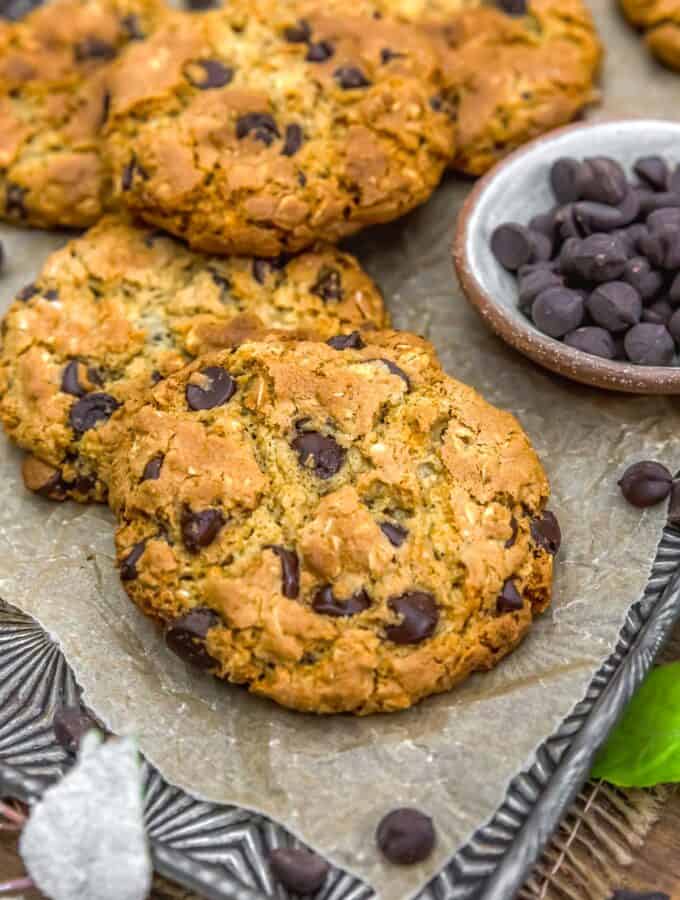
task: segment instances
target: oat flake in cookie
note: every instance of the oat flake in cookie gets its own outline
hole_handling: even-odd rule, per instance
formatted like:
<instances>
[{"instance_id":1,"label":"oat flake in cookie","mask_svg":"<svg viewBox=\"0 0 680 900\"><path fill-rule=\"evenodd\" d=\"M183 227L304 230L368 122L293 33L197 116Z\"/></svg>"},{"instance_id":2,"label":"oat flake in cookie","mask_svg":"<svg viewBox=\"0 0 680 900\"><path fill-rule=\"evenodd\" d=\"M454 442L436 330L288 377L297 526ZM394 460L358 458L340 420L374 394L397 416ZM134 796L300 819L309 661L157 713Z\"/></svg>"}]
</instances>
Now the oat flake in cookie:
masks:
<instances>
[{"instance_id":1,"label":"oat flake in cookie","mask_svg":"<svg viewBox=\"0 0 680 900\"><path fill-rule=\"evenodd\" d=\"M148 221L185 238L194 247L208 251L269 256L302 249L318 239L335 241L369 224L393 220L427 199L436 186L453 149L453 126L449 116L430 102L440 91L439 65L429 40L410 27L365 17L311 13L300 23L298 9L261 0L235 1L223 9L201 15L181 14L147 42L130 49L113 73L107 130L109 155L118 200ZM387 58L382 52L387 46L395 52Z\"/></svg>"},{"instance_id":2,"label":"oat flake in cookie","mask_svg":"<svg viewBox=\"0 0 680 900\"><path fill-rule=\"evenodd\" d=\"M114 463L110 499L119 522L116 547L126 590L141 610L165 624L171 648L204 669L292 708L322 713L349 711L359 714L402 709L430 694L446 690L475 670L490 668L518 643L550 598L553 558L558 530L544 510L549 486L536 454L515 418L488 405L475 391L444 374L429 344L407 333L378 332L359 349L306 342L253 342L204 357L155 387L145 405L132 416ZM146 467L161 458L157 478L144 478Z\"/></svg>"},{"instance_id":3,"label":"oat flake in cookie","mask_svg":"<svg viewBox=\"0 0 680 900\"><path fill-rule=\"evenodd\" d=\"M119 438L122 417L129 406L140 402L145 390L201 353L234 344L265 331L282 331L285 335L360 340L357 329L386 326L387 320L380 293L352 256L324 245L292 259L207 257L193 252L166 235L110 217L48 258L36 282L22 289L5 316L0 354L0 418L9 437L33 455L25 462L24 475L28 487L54 499L105 500L109 456ZM150 480L160 477L161 459L149 461L143 476Z\"/></svg>"}]
</instances>

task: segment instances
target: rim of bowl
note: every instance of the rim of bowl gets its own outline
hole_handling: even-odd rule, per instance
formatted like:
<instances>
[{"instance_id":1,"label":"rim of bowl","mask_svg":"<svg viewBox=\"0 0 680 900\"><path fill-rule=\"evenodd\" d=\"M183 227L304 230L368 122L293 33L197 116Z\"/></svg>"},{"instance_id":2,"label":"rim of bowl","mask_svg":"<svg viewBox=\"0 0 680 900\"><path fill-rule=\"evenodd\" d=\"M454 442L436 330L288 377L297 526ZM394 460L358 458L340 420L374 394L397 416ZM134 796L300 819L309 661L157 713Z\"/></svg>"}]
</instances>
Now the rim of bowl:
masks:
<instances>
[{"instance_id":1,"label":"rim of bowl","mask_svg":"<svg viewBox=\"0 0 680 900\"><path fill-rule=\"evenodd\" d=\"M472 214L489 185L508 167L523 157L529 156L539 147L553 142L564 134L581 131L586 132L618 125L649 124L680 127L680 123L658 119L631 118L627 119L607 119L592 123L576 123L556 129L529 142L508 155L477 181L459 212L453 244L454 265L466 299L474 306L487 325L508 344L542 366L579 383L620 392L644 394L680 394L680 366L644 366L622 361L609 360L585 353L541 333L527 321L525 325L506 312L478 280L469 263L467 248L474 236L469 227Z\"/></svg>"}]
</instances>

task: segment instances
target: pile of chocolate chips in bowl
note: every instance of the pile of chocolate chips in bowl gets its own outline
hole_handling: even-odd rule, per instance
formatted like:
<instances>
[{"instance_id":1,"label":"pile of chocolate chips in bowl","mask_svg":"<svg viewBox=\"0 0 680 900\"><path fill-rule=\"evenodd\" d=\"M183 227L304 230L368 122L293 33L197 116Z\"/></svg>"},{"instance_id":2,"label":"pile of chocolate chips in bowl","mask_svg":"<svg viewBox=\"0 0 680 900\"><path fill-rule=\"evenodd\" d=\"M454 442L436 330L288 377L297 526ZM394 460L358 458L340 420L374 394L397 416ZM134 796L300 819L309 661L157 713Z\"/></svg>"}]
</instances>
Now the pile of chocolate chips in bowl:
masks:
<instances>
[{"instance_id":1,"label":"pile of chocolate chips in bowl","mask_svg":"<svg viewBox=\"0 0 680 900\"><path fill-rule=\"evenodd\" d=\"M551 167L550 180L556 203L552 208L533 217L527 225L509 222L495 228L490 245L497 260L508 270L517 274L520 308L539 331L585 353L612 360L628 361L640 365L667 366L677 364L676 345L680 347L680 165L672 167L659 155L639 158L632 167L637 179L631 181L618 161L604 156L585 159L559 158Z\"/></svg>"}]
</instances>

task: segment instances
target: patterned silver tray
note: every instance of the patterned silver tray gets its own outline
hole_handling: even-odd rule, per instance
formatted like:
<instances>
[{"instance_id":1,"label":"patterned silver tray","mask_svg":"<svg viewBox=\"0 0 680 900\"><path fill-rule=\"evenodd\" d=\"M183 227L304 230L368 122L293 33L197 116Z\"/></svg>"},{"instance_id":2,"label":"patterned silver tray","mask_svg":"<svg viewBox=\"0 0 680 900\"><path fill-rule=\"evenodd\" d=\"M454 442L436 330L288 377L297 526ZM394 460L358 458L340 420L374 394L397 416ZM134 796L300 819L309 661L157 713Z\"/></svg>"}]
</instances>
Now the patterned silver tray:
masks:
<instances>
[{"instance_id":1,"label":"patterned silver tray","mask_svg":"<svg viewBox=\"0 0 680 900\"><path fill-rule=\"evenodd\" d=\"M643 597L631 607L615 650L595 675L585 696L554 735L538 749L533 766L513 779L505 800L490 822L484 824L419 896L420 900L508 900L514 896L560 819L588 776L593 757L649 669L680 615L680 529L666 527L659 545L651 577ZM166 782L155 768L145 765L146 824L155 868L162 874L213 900L285 900L289 895L272 881L266 861L273 847L296 845L295 839L279 825L239 808L200 802ZM55 708L78 702L78 685L59 648L36 622L5 601L0 599L0 794L32 801L67 770L70 760L55 740L52 724ZM334 867L316 900L368 900L375 896L369 886Z\"/></svg>"}]
</instances>

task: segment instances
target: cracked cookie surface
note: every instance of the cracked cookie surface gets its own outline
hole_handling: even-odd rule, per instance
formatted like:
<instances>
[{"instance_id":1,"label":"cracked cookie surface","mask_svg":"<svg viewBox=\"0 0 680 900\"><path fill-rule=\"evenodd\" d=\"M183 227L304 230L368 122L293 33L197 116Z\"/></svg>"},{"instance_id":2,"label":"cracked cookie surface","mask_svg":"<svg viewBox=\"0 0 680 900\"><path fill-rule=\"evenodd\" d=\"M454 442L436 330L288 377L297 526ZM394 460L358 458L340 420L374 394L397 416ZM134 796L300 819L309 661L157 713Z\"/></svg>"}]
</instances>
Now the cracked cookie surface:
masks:
<instances>
[{"instance_id":1,"label":"cracked cookie surface","mask_svg":"<svg viewBox=\"0 0 680 900\"><path fill-rule=\"evenodd\" d=\"M353 257L330 246L320 246L292 259L206 257L191 251L167 235L108 216L97 226L49 257L35 283L23 288L4 318L0 356L0 418L10 438L32 454L23 467L27 486L55 499L105 500L109 456L119 438L123 414L153 382L178 370L195 356L271 330L323 339L365 328L383 328L388 320L378 289Z\"/></svg>"},{"instance_id":2,"label":"cracked cookie surface","mask_svg":"<svg viewBox=\"0 0 680 900\"><path fill-rule=\"evenodd\" d=\"M169 13L159 0L56 0L16 23L0 25L0 217L17 224L44 227L85 227L94 223L111 203L111 181L101 156L100 131L108 110L107 74L111 63L129 43L142 40Z\"/></svg>"},{"instance_id":3,"label":"cracked cookie surface","mask_svg":"<svg viewBox=\"0 0 680 900\"><path fill-rule=\"evenodd\" d=\"M439 62L429 40L415 29L398 23L345 14L332 15L311 11L301 23L294 5L235 1L222 10L199 15L180 14L143 44L129 49L112 74L110 110L106 128L108 153L113 168L118 201L146 220L185 238L192 246L208 251L269 255L301 249L318 239L335 241L367 225L395 219L430 197L452 153L453 124L436 102L441 86Z\"/></svg>"},{"instance_id":4,"label":"cracked cookie surface","mask_svg":"<svg viewBox=\"0 0 680 900\"><path fill-rule=\"evenodd\" d=\"M187 661L291 708L322 713L347 711L359 714L403 709L430 694L448 689L472 672L490 668L522 639L534 617L549 604L553 559L560 537L554 518L544 510L549 485L534 451L517 421L444 373L429 344L409 334L382 332L365 339L370 343L252 342L202 358L154 388L146 404L131 417L113 466L110 500L119 522L117 546L121 577L128 594L143 611L165 625L167 644Z\"/></svg>"},{"instance_id":5,"label":"cracked cookie surface","mask_svg":"<svg viewBox=\"0 0 680 900\"><path fill-rule=\"evenodd\" d=\"M621 7L628 20L635 26L644 32L645 44L654 56L662 63L672 69L680 71L680 0L620 0Z\"/></svg>"}]
</instances>

